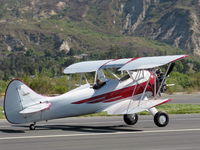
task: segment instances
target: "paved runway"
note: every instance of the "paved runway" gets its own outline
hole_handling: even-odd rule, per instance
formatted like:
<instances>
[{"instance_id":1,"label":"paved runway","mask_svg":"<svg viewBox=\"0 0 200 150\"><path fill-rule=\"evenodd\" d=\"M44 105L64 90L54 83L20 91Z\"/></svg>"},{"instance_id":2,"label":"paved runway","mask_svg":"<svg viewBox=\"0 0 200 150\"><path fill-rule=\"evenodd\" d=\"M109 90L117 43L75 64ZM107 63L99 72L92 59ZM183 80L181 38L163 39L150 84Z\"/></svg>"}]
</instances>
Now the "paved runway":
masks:
<instances>
[{"instance_id":1,"label":"paved runway","mask_svg":"<svg viewBox=\"0 0 200 150\"><path fill-rule=\"evenodd\" d=\"M131 150L135 149L146 150L191 150L199 150L200 144L200 114L194 115L170 115L170 122L168 126L163 128L156 127L153 122L152 116L140 116L139 121L135 126L128 126L124 124L121 116L113 117L106 117L84 118L73 118L54 120L47 123L40 123L35 131L30 131L27 125L18 125L12 126L4 120L0 122L0 149L4 150L8 150L12 149L19 150L25 149L32 150L38 149L47 150L74 150L78 149L83 150L123 150Z\"/></svg>"},{"instance_id":2,"label":"paved runway","mask_svg":"<svg viewBox=\"0 0 200 150\"><path fill-rule=\"evenodd\" d=\"M127 150L131 149L150 150L160 149L165 150L185 150L194 149L199 150L200 144L200 114L194 115L170 115L170 123L167 127L163 128L156 127L153 122L153 116L140 116L139 122L134 126L126 126L123 122L122 117L108 117L86 118L73 118L54 120L47 123L44 122L37 125L37 130L31 132L28 128L28 125L18 125L12 126L4 120L0 120L0 149L5 150L15 149L16 150L26 149L33 150L37 149L50 150L64 150L68 149L93 150L93 149L100 150L104 149ZM176 95L171 95L163 96L175 99L170 103L195 104L200 104L200 94L180 94ZM0 107L3 103L3 98L0 98Z\"/></svg>"},{"instance_id":3,"label":"paved runway","mask_svg":"<svg viewBox=\"0 0 200 150\"><path fill-rule=\"evenodd\" d=\"M200 104L200 93L194 93L192 94L179 94L167 95L163 95L163 97L170 98L174 99L169 103L180 104Z\"/></svg>"}]
</instances>

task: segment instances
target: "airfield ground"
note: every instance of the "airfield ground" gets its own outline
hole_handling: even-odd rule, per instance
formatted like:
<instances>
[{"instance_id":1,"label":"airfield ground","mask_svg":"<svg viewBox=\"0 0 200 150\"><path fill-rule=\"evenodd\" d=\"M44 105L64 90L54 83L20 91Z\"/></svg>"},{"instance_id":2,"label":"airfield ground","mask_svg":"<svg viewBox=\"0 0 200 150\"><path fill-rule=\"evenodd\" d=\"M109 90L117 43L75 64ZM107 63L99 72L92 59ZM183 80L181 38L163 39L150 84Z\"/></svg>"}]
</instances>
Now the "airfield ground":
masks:
<instances>
[{"instance_id":1,"label":"airfield ground","mask_svg":"<svg viewBox=\"0 0 200 150\"><path fill-rule=\"evenodd\" d=\"M153 121L153 117L148 115L144 116L140 116L138 123L134 126L128 126L124 124L121 116L105 117L85 117L61 119L38 123L35 131L30 131L27 124L23 125L11 125L5 120L0 120L0 149L7 150L13 149L17 150L26 149L33 150L38 149L49 150L53 150L57 149L62 150L70 149L91 150L95 149L98 150L109 149L122 150L120 149L129 150L135 149L146 150L153 150L157 149L168 150L191 150L189 149L199 150L200 144L199 140L200 138L200 114L183 114L179 115L169 115L170 119L168 127L160 128L154 125ZM175 99L170 103L191 104L200 104L200 94L181 94L177 95L171 95L167 97Z\"/></svg>"},{"instance_id":2,"label":"airfield ground","mask_svg":"<svg viewBox=\"0 0 200 150\"><path fill-rule=\"evenodd\" d=\"M134 149L147 150L145 149L152 150L158 149L167 150L188 150L192 149L195 150L199 150L200 144L199 140L200 138L200 114L195 114L191 115L170 115L170 122L168 126L163 128L160 128L154 125L152 118L152 116L140 116L138 123L134 126L128 126L124 124L121 116L107 117L70 118L64 119L54 120L47 123L43 122L38 124L36 131L31 131L28 129L28 125L16 125L12 126L4 120L0 120L0 148L3 150L8 150L12 149L19 150L23 149L36 150L34 149L53 150L57 149L60 150L72 149L89 150L101 150L106 149L125 150L130 150Z\"/></svg>"}]
</instances>

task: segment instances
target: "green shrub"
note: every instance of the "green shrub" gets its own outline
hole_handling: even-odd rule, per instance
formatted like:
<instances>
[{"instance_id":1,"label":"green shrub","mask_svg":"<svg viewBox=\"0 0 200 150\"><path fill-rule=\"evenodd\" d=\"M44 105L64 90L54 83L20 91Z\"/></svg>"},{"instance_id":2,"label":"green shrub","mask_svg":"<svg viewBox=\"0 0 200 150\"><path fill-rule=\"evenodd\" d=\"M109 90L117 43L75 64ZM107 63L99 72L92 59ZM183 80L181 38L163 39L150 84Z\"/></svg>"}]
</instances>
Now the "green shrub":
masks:
<instances>
[{"instance_id":1,"label":"green shrub","mask_svg":"<svg viewBox=\"0 0 200 150\"><path fill-rule=\"evenodd\" d=\"M0 96L4 95L6 88L8 84L8 81L0 80Z\"/></svg>"}]
</instances>

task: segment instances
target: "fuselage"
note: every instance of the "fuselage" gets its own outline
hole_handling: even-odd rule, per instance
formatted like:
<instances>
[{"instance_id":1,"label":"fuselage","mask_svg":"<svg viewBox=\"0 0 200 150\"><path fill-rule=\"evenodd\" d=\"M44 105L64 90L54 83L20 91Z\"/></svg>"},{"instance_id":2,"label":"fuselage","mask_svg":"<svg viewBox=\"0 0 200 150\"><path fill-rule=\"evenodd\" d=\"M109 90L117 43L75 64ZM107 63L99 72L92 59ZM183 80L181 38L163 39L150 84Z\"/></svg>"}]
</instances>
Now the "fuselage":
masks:
<instances>
[{"instance_id":1,"label":"fuselage","mask_svg":"<svg viewBox=\"0 0 200 150\"><path fill-rule=\"evenodd\" d=\"M143 71L142 73L134 72L131 73L131 76L122 80L114 79L108 79L100 88L95 88L89 84L85 84L78 87L64 94L58 96L52 97L48 97L37 94L22 82L18 80L15 80L10 83L7 89L4 102L4 109L6 117L8 121L15 124L22 123L36 122L45 120L58 119L56 118L70 117L100 112L115 104L123 101L128 99L137 100L141 99L141 95L148 97L153 95L153 91L154 81L155 77L148 71ZM33 106L38 107L43 103L48 103L50 107L44 109L40 109L41 111L35 111L31 108L31 113L25 113L21 114L22 111Z\"/></svg>"},{"instance_id":2,"label":"fuselage","mask_svg":"<svg viewBox=\"0 0 200 150\"><path fill-rule=\"evenodd\" d=\"M122 81L118 80L115 80L111 79L107 80L105 85L98 89L94 89L93 87L88 84L82 85L79 87L62 95L54 97L49 97L45 100L52 103L52 107L47 111L44 111L42 116L45 116L44 120L54 119L57 118L77 116L87 114L99 112L104 109L114 104L127 99L131 98L136 100L140 99L141 96L147 83L148 82L149 82L146 90L145 91L146 96L152 96L153 94L153 90L154 78L152 74L148 71L144 71L144 73L139 75L135 73L132 73L132 77ZM150 81L148 81L150 76L151 76Z\"/></svg>"}]
</instances>

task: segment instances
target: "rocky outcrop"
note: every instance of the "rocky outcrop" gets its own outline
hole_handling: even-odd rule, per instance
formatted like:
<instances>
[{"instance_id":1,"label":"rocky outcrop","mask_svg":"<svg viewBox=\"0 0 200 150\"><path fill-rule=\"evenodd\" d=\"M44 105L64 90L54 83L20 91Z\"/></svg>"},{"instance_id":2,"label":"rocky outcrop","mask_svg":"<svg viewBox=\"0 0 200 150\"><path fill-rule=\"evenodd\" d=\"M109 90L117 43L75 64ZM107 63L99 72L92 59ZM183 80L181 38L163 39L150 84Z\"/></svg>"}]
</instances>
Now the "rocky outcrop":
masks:
<instances>
[{"instance_id":1,"label":"rocky outcrop","mask_svg":"<svg viewBox=\"0 0 200 150\"><path fill-rule=\"evenodd\" d=\"M130 33L134 32L139 25L142 24L142 23L146 16L146 14L148 10L151 5L156 3L156 0L131 0L127 2L126 3L124 9L124 13L126 14L126 18L123 29L126 30L124 31Z\"/></svg>"},{"instance_id":2,"label":"rocky outcrop","mask_svg":"<svg viewBox=\"0 0 200 150\"><path fill-rule=\"evenodd\" d=\"M125 3L123 1L123 13L125 16L123 26L123 33L126 34L145 37L155 40L161 41L179 48L183 49L196 55L200 55L200 36L199 11L199 5L200 1L189 1L184 3L179 0L175 0L173 1L169 0L168 2L161 0L130 0Z\"/></svg>"},{"instance_id":3,"label":"rocky outcrop","mask_svg":"<svg viewBox=\"0 0 200 150\"><path fill-rule=\"evenodd\" d=\"M0 35L0 41L1 45L0 47L0 51L6 51L4 50L11 51L24 51L26 48L24 44L20 39L13 37L10 35Z\"/></svg>"},{"instance_id":4,"label":"rocky outcrop","mask_svg":"<svg viewBox=\"0 0 200 150\"><path fill-rule=\"evenodd\" d=\"M194 50L194 54L199 55L200 55L200 19L195 15L197 14L191 13L191 17L193 21L192 28L191 26L192 33L191 38L191 42L188 46L192 49ZM200 0L199 2L199 8L200 6Z\"/></svg>"},{"instance_id":5,"label":"rocky outcrop","mask_svg":"<svg viewBox=\"0 0 200 150\"><path fill-rule=\"evenodd\" d=\"M28 30L24 30L14 31L10 30L9 32L12 32L12 34L8 34L6 35L0 34L0 51L6 51L4 50L11 51L23 51L21 52L31 49L35 49L35 51L42 51L46 50L46 49L55 51L55 50L59 51L60 50L65 50L67 53L70 49L68 45L59 35L47 33L44 33L36 31Z\"/></svg>"},{"instance_id":6,"label":"rocky outcrop","mask_svg":"<svg viewBox=\"0 0 200 150\"><path fill-rule=\"evenodd\" d=\"M70 47L68 41L66 40L64 40L61 45L59 49L61 51L65 51L67 54L70 50Z\"/></svg>"}]
</instances>

